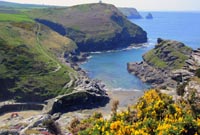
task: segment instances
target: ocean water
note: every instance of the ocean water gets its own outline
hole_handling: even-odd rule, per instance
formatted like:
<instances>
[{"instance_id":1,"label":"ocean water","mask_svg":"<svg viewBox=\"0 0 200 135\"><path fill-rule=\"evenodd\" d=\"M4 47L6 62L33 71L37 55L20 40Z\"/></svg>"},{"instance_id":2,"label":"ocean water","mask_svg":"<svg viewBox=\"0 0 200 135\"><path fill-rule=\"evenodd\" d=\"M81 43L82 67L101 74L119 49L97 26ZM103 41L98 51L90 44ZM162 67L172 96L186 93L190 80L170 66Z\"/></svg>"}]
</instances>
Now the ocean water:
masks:
<instances>
[{"instance_id":1,"label":"ocean water","mask_svg":"<svg viewBox=\"0 0 200 135\"><path fill-rule=\"evenodd\" d=\"M144 83L137 77L128 73L127 68L127 62L138 62L142 61L142 55L149 50L153 48L156 43L158 37L165 39L170 39L180 41L193 48L193 49L200 48L200 13L190 12L152 12L154 19L150 20L144 19L134 20L130 20L140 26L148 33L148 37L149 41L145 45L145 47L138 48L134 48L129 50L124 51L108 52L92 54L92 57L85 63L80 66L88 73L90 78L97 79L101 80L109 89L133 90L143 90L148 89L149 85ZM148 13L146 12L142 12L141 15L144 16Z\"/></svg>"}]
</instances>

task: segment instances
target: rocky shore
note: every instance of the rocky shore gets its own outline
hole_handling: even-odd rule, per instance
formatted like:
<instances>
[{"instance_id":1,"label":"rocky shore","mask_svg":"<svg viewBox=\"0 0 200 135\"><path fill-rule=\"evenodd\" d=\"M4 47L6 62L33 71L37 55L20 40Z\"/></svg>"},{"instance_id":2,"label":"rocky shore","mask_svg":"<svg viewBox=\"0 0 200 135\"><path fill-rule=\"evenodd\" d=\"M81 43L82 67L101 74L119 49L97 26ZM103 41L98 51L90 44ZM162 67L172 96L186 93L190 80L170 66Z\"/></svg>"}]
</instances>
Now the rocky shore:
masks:
<instances>
[{"instance_id":1,"label":"rocky shore","mask_svg":"<svg viewBox=\"0 0 200 135\"><path fill-rule=\"evenodd\" d=\"M178 84L188 81L192 76L194 76L196 70L199 68L200 64L200 49L194 50L185 46L183 43L175 41L169 40L164 40L159 38L157 44L154 49L150 51L143 55L143 61L139 63L129 63L127 64L127 68L130 73L134 74L139 77L142 81L151 84L153 88L154 87L161 88L174 89L176 88Z\"/></svg>"}]
</instances>

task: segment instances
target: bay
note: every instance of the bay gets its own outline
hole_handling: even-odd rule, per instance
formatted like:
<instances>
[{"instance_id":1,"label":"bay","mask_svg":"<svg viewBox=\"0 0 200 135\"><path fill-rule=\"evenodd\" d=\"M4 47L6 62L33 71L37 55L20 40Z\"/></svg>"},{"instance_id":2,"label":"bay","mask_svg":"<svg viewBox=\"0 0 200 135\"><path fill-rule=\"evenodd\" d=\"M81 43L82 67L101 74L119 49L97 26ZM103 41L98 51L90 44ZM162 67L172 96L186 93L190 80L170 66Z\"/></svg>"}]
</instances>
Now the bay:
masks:
<instances>
[{"instance_id":1,"label":"bay","mask_svg":"<svg viewBox=\"0 0 200 135\"><path fill-rule=\"evenodd\" d=\"M138 62L142 61L142 55L149 50L153 48L156 43L158 37L165 39L175 40L180 41L191 47L195 49L200 47L200 13L196 12L152 12L154 18L149 20L145 19L129 20L135 23L142 27L148 34L148 43L145 44L145 47L138 48L134 48L129 50L123 51L108 52L92 54L92 56L89 61L81 65L81 66L88 74L90 78L102 80L102 81L109 89L126 90L144 90L149 88L149 85L144 83L137 77L128 73L127 68L127 62ZM148 12L141 12L141 15L145 17Z\"/></svg>"}]
</instances>

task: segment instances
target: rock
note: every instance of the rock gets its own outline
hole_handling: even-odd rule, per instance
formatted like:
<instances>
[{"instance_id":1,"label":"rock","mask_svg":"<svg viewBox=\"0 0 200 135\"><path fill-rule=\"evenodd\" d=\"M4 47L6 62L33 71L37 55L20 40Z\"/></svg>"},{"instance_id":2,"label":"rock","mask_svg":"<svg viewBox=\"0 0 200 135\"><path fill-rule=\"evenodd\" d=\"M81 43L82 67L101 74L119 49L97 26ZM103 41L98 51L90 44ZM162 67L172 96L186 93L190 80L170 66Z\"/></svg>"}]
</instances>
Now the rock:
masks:
<instances>
[{"instance_id":1,"label":"rock","mask_svg":"<svg viewBox=\"0 0 200 135\"><path fill-rule=\"evenodd\" d=\"M162 42L163 41L165 40L161 38L158 38L157 41L158 44Z\"/></svg>"},{"instance_id":2,"label":"rock","mask_svg":"<svg viewBox=\"0 0 200 135\"><path fill-rule=\"evenodd\" d=\"M26 130L30 129L39 128L37 127L42 127L44 122L46 122L46 121L51 119L51 115L47 114L44 114L36 116L32 118L31 117L31 121L27 120L26 123L29 125L27 126L22 130L20 131L20 135L25 135Z\"/></svg>"},{"instance_id":3,"label":"rock","mask_svg":"<svg viewBox=\"0 0 200 135\"><path fill-rule=\"evenodd\" d=\"M185 64L185 61L189 59L191 55L192 51L192 49L183 44L183 43L171 40L168 40L158 39L158 42L154 49L151 50L143 55L143 58L145 62L154 67L157 68L168 70L178 69L182 68Z\"/></svg>"},{"instance_id":4,"label":"rock","mask_svg":"<svg viewBox=\"0 0 200 135\"><path fill-rule=\"evenodd\" d=\"M190 78L194 76L194 73L190 72L187 70L181 69L176 70L172 71L171 78L177 81L182 82L188 81Z\"/></svg>"},{"instance_id":5,"label":"rock","mask_svg":"<svg viewBox=\"0 0 200 135\"><path fill-rule=\"evenodd\" d=\"M158 42L154 49L150 50L150 51L143 55L143 61L139 63L129 63L127 64L127 68L130 73L134 74L140 78L143 82L150 83L152 87L159 87L157 88L169 87L166 89L174 89L176 88L178 83L189 80L190 78L194 76L194 72L191 71L191 66L196 67L198 62L195 62L194 54L191 48L187 47L183 43L175 41L158 38L157 42Z\"/></svg>"},{"instance_id":6,"label":"rock","mask_svg":"<svg viewBox=\"0 0 200 135\"><path fill-rule=\"evenodd\" d=\"M132 8L119 8L120 11L126 16L128 17L126 18L133 19L142 19L142 17L137 10L138 9Z\"/></svg>"},{"instance_id":7,"label":"rock","mask_svg":"<svg viewBox=\"0 0 200 135\"><path fill-rule=\"evenodd\" d=\"M189 81L187 87L186 85L185 91L188 91L192 89L192 90L196 90L197 94L200 94L200 82L194 80L190 80L192 81Z\"/></svg>"},{"instance_id":8,"label":"rock","mask_svg":"<svg viewBox=\"0 0 200 135\"><path fill-rule=\"evenodd\" d=\"M56 113L52 115L52 119L55 121L59 119L61 115L61 113Z\"/></svg>"},{"instance_id":9,"label":"rock","mask_svg":"<svg viewBox=\"0 0 200 135\"><path fill-rule=\"evenodd\" d=\"M88 109L97 107L102 106L104 106L109 100L108 96L99 94L95 91L92 93L93 92L83 91L77 91L72 93L60 96L53 99L49 100L47 105L44 109L43 112L52 114L60 112L62 113L64 112L68 112L83 109Z\"/></svg>"},{"instance_id":10,"label":"rock","mask_svg":"<svg viewBox=\"0 0 200 135\"><path fill-rule=\"evenodd\" d=\"M47 114L44 114L42 115L35 120L33 121L35 122L30 123L28 127L29 128L33 128L38 126L39 125L44 124L42 123L50 119L51 119L51 115Z\"/></svg>"},{"instance_id":11,"label":"rock","mask_svg":"<svg viewBox=\"0 0 200 135\"><path fill-rule=\"evenodd\" d=\"M149 12L145 18L148 19L153 19L153 15L150 13Z\"/></svg>"}]
</instances>

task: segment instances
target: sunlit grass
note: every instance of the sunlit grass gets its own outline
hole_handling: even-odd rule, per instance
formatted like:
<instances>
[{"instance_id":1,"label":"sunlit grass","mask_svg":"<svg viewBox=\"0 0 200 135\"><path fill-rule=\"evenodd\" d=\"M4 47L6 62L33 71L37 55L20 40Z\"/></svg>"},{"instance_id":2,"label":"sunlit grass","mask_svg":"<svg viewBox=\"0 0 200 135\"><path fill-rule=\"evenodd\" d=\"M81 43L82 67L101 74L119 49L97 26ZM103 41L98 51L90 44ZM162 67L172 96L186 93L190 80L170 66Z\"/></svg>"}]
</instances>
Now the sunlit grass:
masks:
<instances>
[{"instance_id":1,"label":"sunlit grass","mask_svg":"<svg viewBox=\"0 0 200 135\"><path fill-rule=\"evenodd\" d=\"M27 16L23 14L14 14L0 13L0 22L4 21L3 22L9 21L10 23L10 21L13 22L34 22L32 19Z\"/></svg>"}]
</instances>

